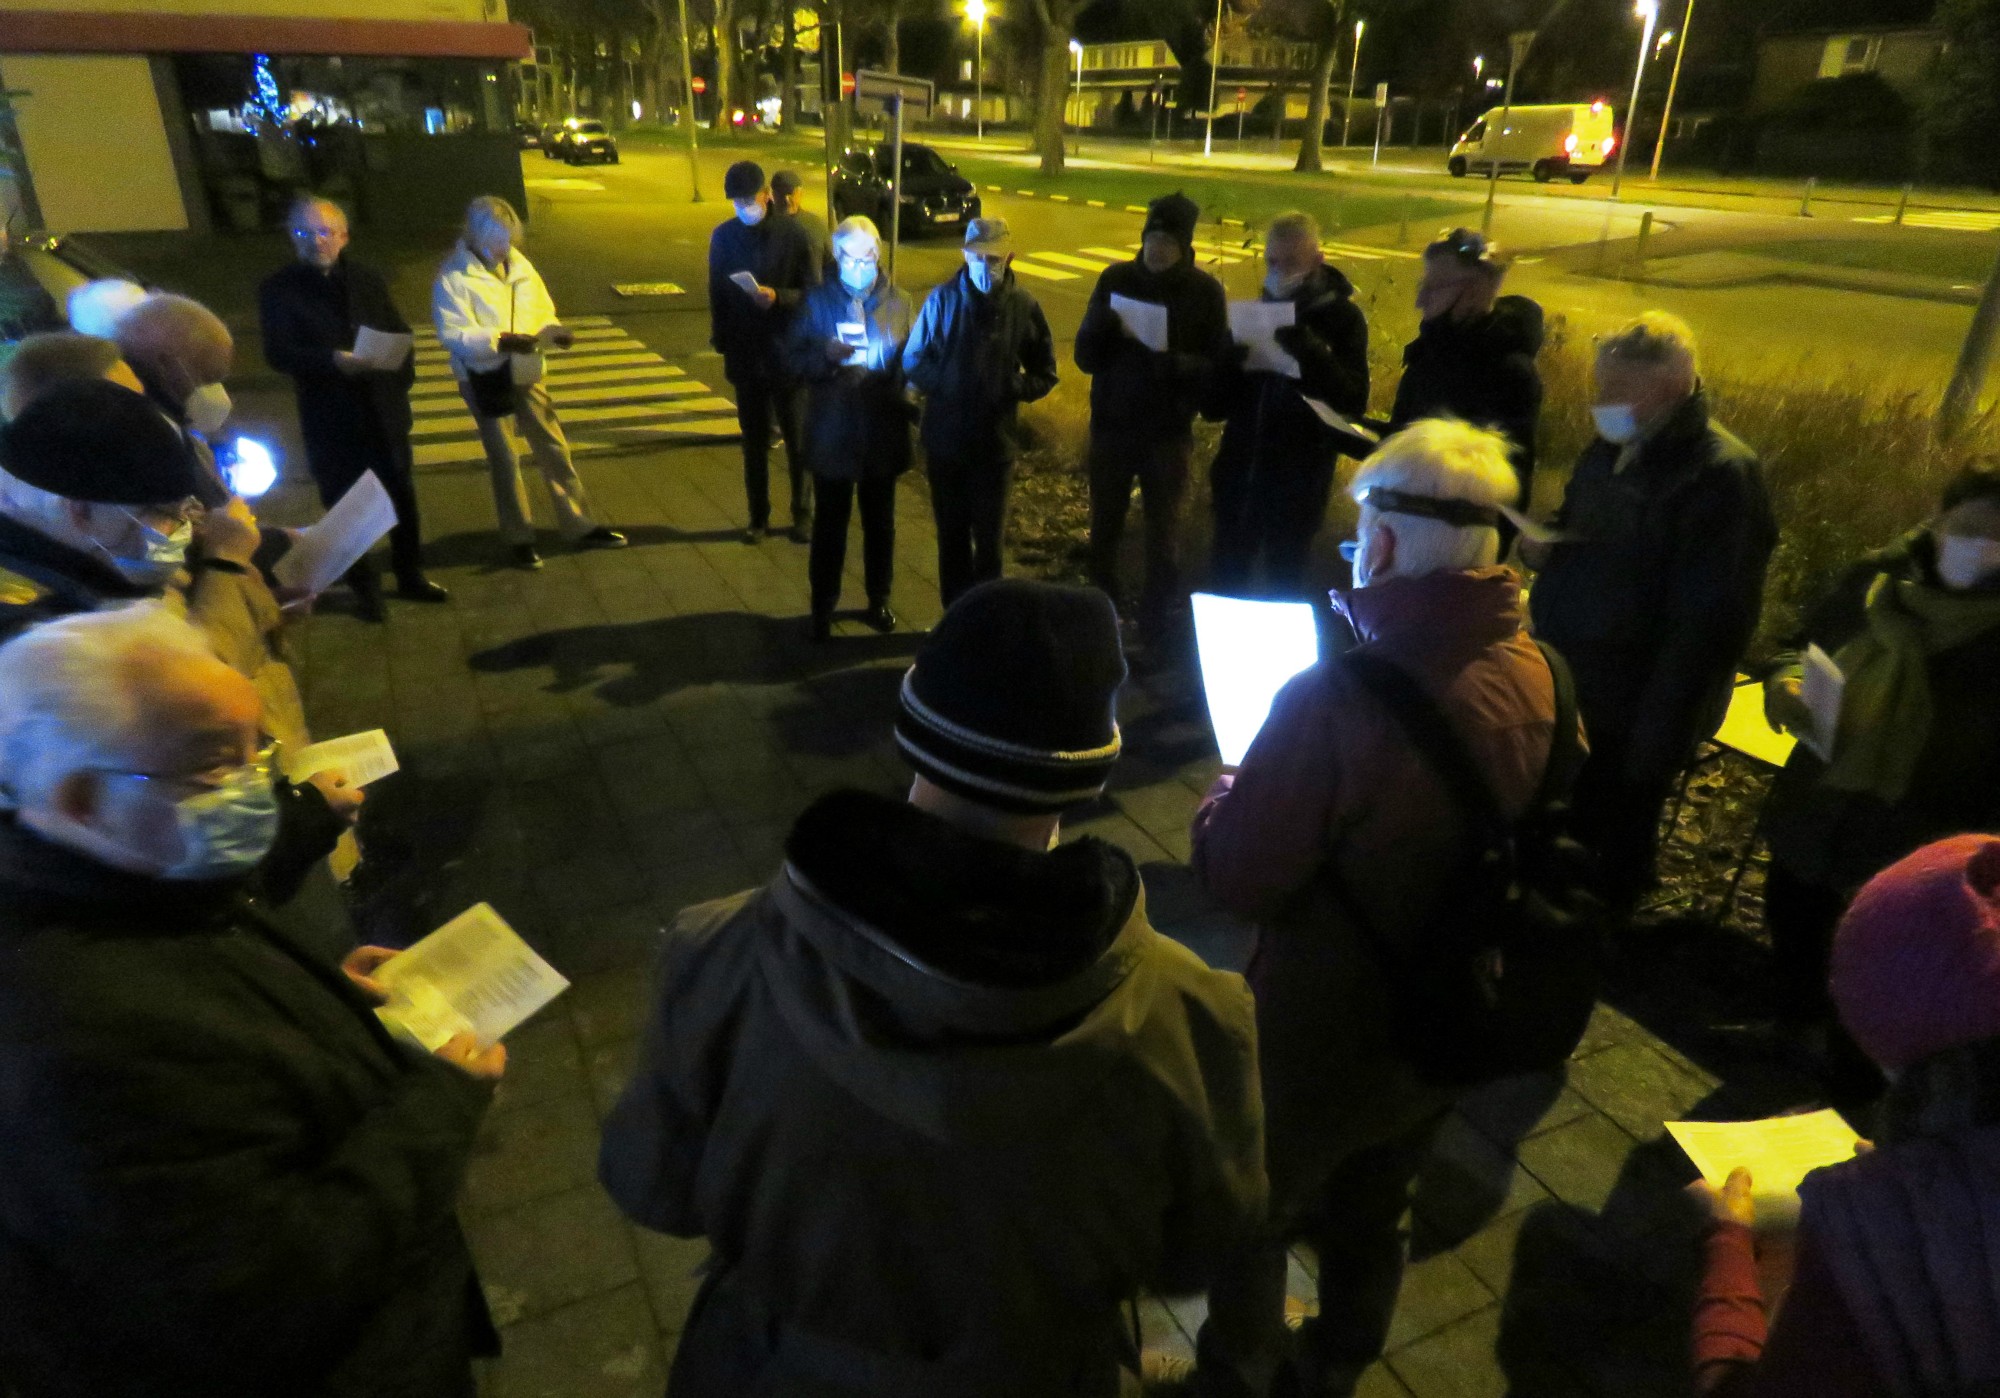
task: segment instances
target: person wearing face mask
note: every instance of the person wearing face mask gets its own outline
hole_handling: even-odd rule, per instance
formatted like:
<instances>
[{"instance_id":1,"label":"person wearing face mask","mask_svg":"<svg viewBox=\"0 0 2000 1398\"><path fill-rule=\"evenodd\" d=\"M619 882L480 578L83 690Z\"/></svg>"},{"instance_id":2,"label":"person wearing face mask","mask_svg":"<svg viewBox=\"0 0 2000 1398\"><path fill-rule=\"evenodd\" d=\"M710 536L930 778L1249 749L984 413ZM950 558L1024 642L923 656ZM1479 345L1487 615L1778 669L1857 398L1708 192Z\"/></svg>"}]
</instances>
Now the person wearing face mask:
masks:
<instances>
[{"instance_id":1,"label":"person wearing face mask","mask_svg":"<svg viewBox=\"0 0 2000 1398\"><path fill-rule=\"evenodd\" d=\"M1395 431L1423 418L1449 417L1498 430L1509 439L1521 488L1514 506L1526 510L1530 499L1543 390L1536 359L1544 338L1544 315L1539 305L1524 296L1498 296L1507 270L1483 235L1460 227L1450 231L1426 248L1415 299L1421 318L1418 335L1406 347L1389 425Z\"/></svg>"},{"instance_id":2,"label":"person wearing face mask","mask_svg":"<svg viewBox=\"0 0 2000 1398\"><path fill-rule=\"evenodd\" d=\"M1771 666L1766 683L1766 710L1773 724L1810 736L1814 724L1802 694L1803 654L1813 644L1834 660L1846 677L1830 756L1800 743L1775 782L1763 815L1771 857L1763 907L1772 945L1778 1030L1817 1061L1843 1099L1869 1096L1879 1083L1838 1029L1826 993L1827 959L1835 922L1857 888L1879 871L1932 840L1965 831L2000 832L2000 578L2000 467L1982 462L1950 481L1933 520L1845 569L1807 610Z\"/></svg>"},{"instance_id":3,"label":"person wearing face mask","mask_svg":"<svg viewBox=\"0 0 2000 1398\"><path fill-rule=\"evenodd\" d=\"M1138 256L1101 272L1077 333L1074 352L1079 369L1092 376L1089 469L1091 498L1090 563L1092 582L1120 601L1119 554L1135 478L1142 499L1145 528L1146 576L1139 614L1144 631L1163 641L1182 632L1186 595L1180 576L1180 531L1193 450L1192 421L1230 352L1226 302L1220 282L1195 265L1193 242L1200 211L1193 201L1176 192L1149 204ZM1139 342L1111 305L1114 296L1166 308L1165 346L1157 350Z\"/></svg>"},{"instance_id":4,"label":"person wearing face mask","mask_svg":"<svg viewBox=\"0 0 2000 1398\"><path fill-rule=\"evenodd\" d=\"M828 640L841 589L850 516L858 500L864 549L865 624L879 633L892 632L898 622L889 604L893 574L896 481L911 465L911 409L903 381L902 350L912 328L909 300L891 285L882 267L880 234L871 220L857 215L841 222L833 236L838 275L809 293L789 332L785 351L790 373L806 386L803 433L806 462L815 476L817 502L810 558L811 601L810 634L815 641Z\"/></svg>"},{"instance_id":5,"label":"person wearing face mask","mask_svg":"<svg viewBox=\"0 0 2000 1398\"><path fill-rule=\"evenodd\" d=\"M1505 438L1462 423L1427 419L1389 438L1361 466L1350 488L1359 508L1353 587L1331 595L1351 642L1283 686L1240 767L1218 779L1192 823L1193 870L1206 892L1259 929L1248 977L1256 1003L1272 1204L1264 1231L1212 1286L1191 1389L1195 1394L1351 1394L1387 1337L1406 1253L1401 1227L1415 1176L1457 1094L1422 1077L1399 1048L1398 1002L1377 947L1403 948L1432 925L1441 894L1461 866L1461 808L1423 749L1343 659L1356 648L1401 670L1435 705L1508 820L1518 820L1542 790L1556 751L1557 693L1552 665L1527 632L1519 576L1497 563L1500 513L1517 489ZM1304 1239L1319 1257L1319 1312L1289 1341L1284 1308L1288 1245ZM1561 744L1566 771L1582 742L1574 732ZM1272 1382L1288 1361L1295 1387Z\"/></svg>"},{"instance_id":6,"label":"person wearing face mask","mask_svg":"<svg viewBox=\"0 0 2000 1398\"><path fill-rule=\"evenodd\" d=\"M1014 280L1011 233L1002 218L977 218L968 223L963 246L965 266L927 296L902 354L906 379L925 396L920 432L938 537L940 596L947 607L974 584L999 577L1012 463L1019 451L1018 406L1045 397L1056 385L1058 374L1051 332L1039 304Z\"/></svg>"},{"instance_id":7,"label":"person wearing face mask","mask_svg":"<svg viewBox=\"0 0 2000 1398\"><path fill-rule=\"evenodd\" d=\"M748 522L743 541L759 544L770 530L769 455L774 424L785 445L791 492L790 538L801 545L811 539L811 478L799 429L799 395L787 370L783 348L786 333L806 293L821 283L821 269L805 231L789 217L772 217L772 194L760 165L740 160L728 168L723 186L735 212L711 234L708 262L711 347L723 356L725 375L734 389L741 432Z\"/></svg>"},{"instance_id":8,"label":"person wearing face mask","mask_svg":"<svg viewBox=\"0 0 2000 1398\"><path fill-rule=\"evenodd\" d=\"M406 335L410 329L380 272L348 254L349 223L338 204L306 195L294 203L288 222L295 261L266 278L259 288L261 338L267 363L293 380L307 464L324 505L331 508L366 472L373 471L393 502L397 521L389 536L398 595L408 601L442 603L449 593L424 575L420 519L413 478L410 391L415 379L414 354L391 372L369 368L352 353L361 328ZM365 554L346 575L361 617L374 623L386 620L376 562Z\"/></svg>"},{"instance_id":9,"label":"person wearing face mask","mask_svg":"<svg viewBox=\"0 0 2000 1398\"><path fill-rule=\"evenodd\" d=\"M1238 345L1217 384L1211 414L1228 420L1211 471L1213 514L1211 587L1227 593L1250 593L1262 564L1262 592L1289 596L1303 588L1313 542L1325 517L1338 454L1362 449L1360 439L1334 432L1304 401L1311 397L1352 420L1366 412L1369 397L1368 328L1347 277L1324 261L1317 222L1308 214L1293 211L1274 218L1266 238L1267 273L1260 300L1292 303L1295 322L1276 331L1277 346L1298 361L1298 376L1241 367L1248 348Z\"/></svg>"},{"instance_id":10,"label":"person wearing face mask","mask_svg":"<svg viewBox=\"0 0 2000 1398\"><path fill-rule=\"evenodd\" d=\"M1579 828L1594 835L1606 897L1615 907L1630 909L1652 880L1659 823L1675 778L1725 714L1734 679L1759 619L1766 569L1778 536L1760 462L1752 449L1711 418L1698 374L1693 333L1676 317L1651 311L1599 343L1595 369L1597 437L1580 456L1554 521L1555 542L1522 547L1525 560L1540 570L1531 593L1536 634L1560 650L1573 667L1592 752L1575 792Z\"/></svg>"},{"instance_id":11,"label":"person wearing face mask","mask_svg":"<svg viewBox=\"0 0 2000 1398\"><path fill-rule=\"evenodd\" d=\"M472 1396L472 1357L498 1350L454 1208L481 1121L506 1053L463 1034L429 1055L394 1040L374 1015L388 949L363 948L337 967L295 940L246 895L278 827L257 692L212 654L203 635L156 603L53 620L0 647L0 1136L0 1371L18 1398L123 1394Z\"/></svg>"}]
</instances>

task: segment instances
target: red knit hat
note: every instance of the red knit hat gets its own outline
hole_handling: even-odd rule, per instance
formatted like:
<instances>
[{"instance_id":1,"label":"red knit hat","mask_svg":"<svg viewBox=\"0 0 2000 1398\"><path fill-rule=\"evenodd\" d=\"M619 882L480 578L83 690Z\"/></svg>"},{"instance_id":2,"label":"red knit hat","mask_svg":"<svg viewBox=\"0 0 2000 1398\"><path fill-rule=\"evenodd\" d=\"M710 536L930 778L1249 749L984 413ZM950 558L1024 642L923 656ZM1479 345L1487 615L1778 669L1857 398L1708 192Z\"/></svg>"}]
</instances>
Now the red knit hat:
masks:
<instances>
[{"instance_id":1,"label":"red knit hat","mask_svg":"<svg viewBox=\"0 0 2000 1398\"><path fill-rule=\"evenodd\" d=\"M1929 845L1878 874L1857 895L1835 933L1829 988L1841 1021L1862 1049L1883 1068L1897 1071L1938 1052L2000 1035L2000 837L1964 834Z\"/></svg>"}]
</instances>

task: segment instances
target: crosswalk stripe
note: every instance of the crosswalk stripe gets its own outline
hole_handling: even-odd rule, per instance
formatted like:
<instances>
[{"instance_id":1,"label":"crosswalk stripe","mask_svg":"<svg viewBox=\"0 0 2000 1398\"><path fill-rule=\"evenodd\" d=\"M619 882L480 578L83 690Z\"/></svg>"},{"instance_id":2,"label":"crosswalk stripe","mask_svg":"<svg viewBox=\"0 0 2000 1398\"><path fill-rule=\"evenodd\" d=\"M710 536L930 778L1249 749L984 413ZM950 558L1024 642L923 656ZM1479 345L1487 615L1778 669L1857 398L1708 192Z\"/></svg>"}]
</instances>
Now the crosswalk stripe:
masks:
<instances>
[{"instance_id":1,"label":"crosswalk stripe","mask_svg":"<svg viewBox=\"0 0 2000 1398\"><path fill-rule=\"evenodd\" d=\"M1072 267L1094 272L1102 271L1105 266L1104 262L1063 253L1042 251L1032 255L1039 260L1056 263L1062 266Z\"/></svg>"},{"instance_id":2,"label":"crosswalk stripe","mask_svg":"<svg viewBox=\"0 0 2000 1398\"><path fill-rule=\"evenodd\" d=\"M1018 273L1023 273L1036 278L1055 281L1079 279L1079 274L1075 272L1037 266L1017 257L1013 263L1013 269Z\"/></svg>"}]
</instances>

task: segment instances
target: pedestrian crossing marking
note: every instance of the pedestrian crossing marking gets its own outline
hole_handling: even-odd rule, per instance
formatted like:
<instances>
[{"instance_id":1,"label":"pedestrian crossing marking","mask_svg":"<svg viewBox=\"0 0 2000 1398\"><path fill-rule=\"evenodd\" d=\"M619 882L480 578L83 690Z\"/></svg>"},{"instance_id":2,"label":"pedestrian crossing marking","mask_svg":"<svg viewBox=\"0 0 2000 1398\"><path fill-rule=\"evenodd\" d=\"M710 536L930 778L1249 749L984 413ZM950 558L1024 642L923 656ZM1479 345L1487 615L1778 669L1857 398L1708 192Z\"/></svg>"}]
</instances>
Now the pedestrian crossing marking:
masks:
<instances>
[{"instance_id":1,"label":"pedestrian crossing marking","mask_svg":"<svg viewBox=\"0 0 2000 1398\"><path fill-rule=\"evenodd\" d=\"M652 441L737 437L734 402L645 346L607 316L569 318L563 324L577 335L576 348L547 356L544 381L577 454ZM414 461L420 468L482 463L485 455L477 427L451 374L450 359L430 327L416 331L418 382L412 393Z\"/></svg>"},{"instance_id":2,"label":"pedestrian crossing marking","mask_svg":"<svg viewBox=\"0 0 2000 1398\"><path fill-rule=\"evenodd\" d=\"M1037 260L1056 263L1061 266L1078 268L1089 271L1101 271L1106 264L1101 261L1063 253L1042 251L1032 254Z\"/></svg>"},{"instance_id":3,"label":"pedestrian crossing marking","mask_svg":"<svg viewBox=\"0 0 2000 1398\"><path fill-rule=\"evenodd\" d=\"M1079 273L1043 267L1016 258L1013 263L1013 269L1018 273L1024 273L1032 277L1055 281L1075 280L1079 278Z\"/></svg>"},{"instance_id":4,"label":"pedestrian crossing marking","mask_svg":"<svg viewBox=\"0 0 2000 1398\"><path fill-rule=\"evenodd\" d=\"M2000 230L2000 212L1935 210L1906 212L1902 221L1904 225L1953 231L1986 232ZM1856 217L1855 222L1881 225L1895 223L1893 214Z\"/></svg>"}]
</instances>

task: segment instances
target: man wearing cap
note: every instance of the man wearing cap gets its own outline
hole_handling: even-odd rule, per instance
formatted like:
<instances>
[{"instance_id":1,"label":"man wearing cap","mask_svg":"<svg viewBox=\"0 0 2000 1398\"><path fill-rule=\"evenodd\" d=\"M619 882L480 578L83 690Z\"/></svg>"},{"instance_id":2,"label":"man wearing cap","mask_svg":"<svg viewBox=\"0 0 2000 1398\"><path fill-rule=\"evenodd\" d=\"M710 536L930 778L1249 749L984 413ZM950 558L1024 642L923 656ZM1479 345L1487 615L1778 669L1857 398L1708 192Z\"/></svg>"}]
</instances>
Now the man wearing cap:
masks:
<instances>
[{"instance_id":1,"label":"man wearing cap","mask_svg":"<svg viewBox=\"0 0 2000 1398\"><path fill-rule=\"evenodd\" d=\"M801 196L802 180L798 172L784 168L771 176L771 209L769 217L774 228L788 221L804 239L811 266L818 270L815 284L830 279L835 273L834 254L828 229L824 219L804 207Z\"/></svg>"},{"instance_id":2,"label":"man wearing cap","mask_svg":"<svg viewBox=\"0 0 2000 1398\"><path fill-rule=\"evenodd\" d=\"M1543 341L1544 316L1539 304L1523 296L1498 296L1507 269L1482 234L1457 227L1426 248L1415 300L1422 319L1417 337L1407 345L1390 420L1392 431L1428 417L1452 417L1502 432L1510 442L1521 487L1515 505L1525 510L1530 500L1542 386L1536 358Z\"/></svg>"},{"instance_id":3,"label":"man wearing cap","mask_svg":"<svg viewBox=\"0 0 2000 1398\"><path fill-rule=\"evenodd\" d=\"M805 291L819 283L820 273L804 233L791 223L781 229L770 221L771 193L760 165L741 160L728 167L723 188L735 212L712 232L708 268L712 347L723 355L725 375L734 389L741 432L748 519L744 542L761 543L770 527L769 456L773 422L784 441L791 486L790 538L799 544L810 541L811 483L798 433L797 395L782 366L780 345Z\"/></svg>"},{"instance_id":4,"label":"man wearing cap","mask_svg":"<svg viewBox=\"0 0 2000 1398\"><path fill-rule=\"evenodd\" d=\"M903 684L895 737L917 774L907 801L851 790L821 798L793 827L784 867L766 888L684 913L663 942L639 1067L605 1127L599 1177L626 1213L648 1228L711 1241L711 1261L670 1378L677 1398L767 1393L865 1393L892 1398L980 1392L1110 1398L1135 1391L1139 1358L1125 1306L1141 1287L1170 1295L1198 1288L1260 1213L1265 1185L1250 1003L1238 977L1213 970L1148 926L1137 866L1116 846L1090 838L1057 845L1062 813L1099 794L1121 749L1114 706L1125 672L1113 609L1097 591L1008 579L969 590L927 638Z\"/></svg>"},{"instance_id":5,"label":"man wearing cap","mask_svg":"<svg viewBox=\"0 0 2000 1398\"><path fill-rule=\"evenodd\" d=\"M1051 332L1039 304L1017 284L1011 269L1012 237L1003 218L977 218L968 223L964 244L965 266L926 298L903 354L907 380L925 396L921 430L938 539L940 592L947 608L973 584L999 577L1011 466L1018 451L1018 406L1047 396L1058 380Z\"/></svg>"},{"instance_id":6,"label":"man wearing cap","mask_svg":"<svg viewBox=\"0 0 2000 1398\"><path fill-rule=\"evenodd\" d=\"M1462 864L1459 809L1423 751L1337 656L1287 682L1238 770L1220 778L1193 820L1193 867L1203 887L1232 912L1258 923L1259 941L1249 974L1257 1007L1272 1202L1267 1233L1234 1261L1211 1292L1209 1318L1200 1335L1195 1392L1217 1398L1266 1393L1289 1346L1285 1315L1286 1248L1302 1238L1319 1256L1320 1308L1296 1337L1298 1394L1346 1394L1383 1350L1406 1257L1401 1225L1413 1180L1456 1094L1423 1078L1398 1047L1397 1002L1373 947L1405 945L1433 922L1440 890ZM1402 670L1436 704L1509 819L1521 816L1541 787L1553 752L1557 693L1551 667L1527 633L1519 577L1497 563L1499 510L1516 488L1504 438L1462 423L1430 419L1388 439L1363 465L1351 488L1360 509L1352 588L1332 596L1360 648ZM1572 733L1564 752L1574 762L1581 741Z\"/></svg>"},{"instance_id":7,"label":"man wearing cap","mask_svg":"<svg viewBox=\"0 0 2000 1398\"><path fill-rule=\"evenodd\" d=\"M354 353L361 329L406 335L411 331L380 272L349 255L346 213L330 200L307 196L295 202L288 223L296 260L267 277L259 288L261 338L268 365L293 379L308 466L324 506L331 507L365 474L372 471L393 501L397 522L389 534L398 595L409 601L439 603L448 599L446 590L424 576L421 525L413 477L411 389L416 379L413 353L389 371L371 366ZM346 574L361 616L373 622L385 620L376 561L366 554Z\"/></svg>"},{"instance_id":8,"label":"man wearing cap","mask_svg":"<svg viewBox=\"0 0 2000 1398\"><path fill-rule=\"evenodd\" d=\"M1175 619L1186 600L1179 573L1179 534L1193 448L1192 421L1230 350L1226 302L1220 282L1196 266L1192 243L1199 215L1198 205L1176 192L1150 203L1138 256L1101 272L1077 334L1074 351L1079 369L1092 376L1089 472L1091 497L1090 562L1092 581L1119 601L1119 552L1135 477L1142 499L1146 539L1146 578L1139 616L1155 632ZM1145 344L1112 302L1116 299L1163 307L1166 321L1162 343Z\"/></svg>"}]
</instances>

